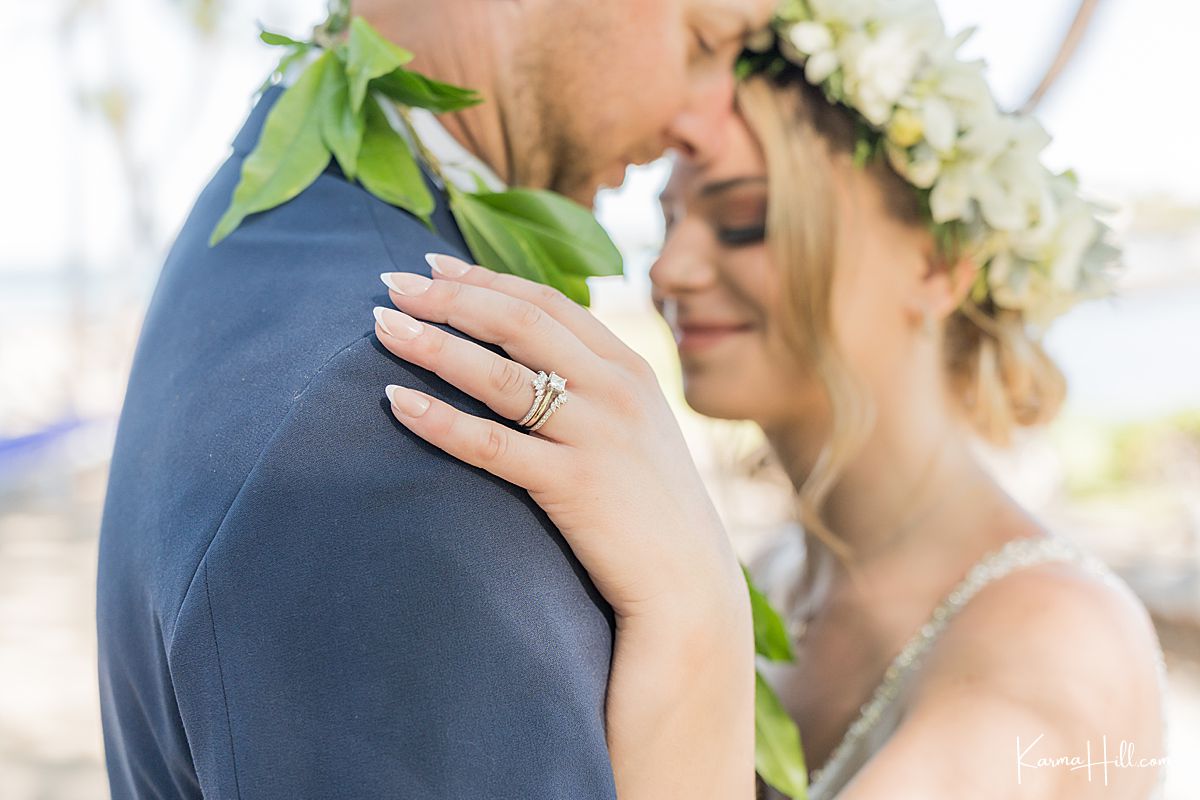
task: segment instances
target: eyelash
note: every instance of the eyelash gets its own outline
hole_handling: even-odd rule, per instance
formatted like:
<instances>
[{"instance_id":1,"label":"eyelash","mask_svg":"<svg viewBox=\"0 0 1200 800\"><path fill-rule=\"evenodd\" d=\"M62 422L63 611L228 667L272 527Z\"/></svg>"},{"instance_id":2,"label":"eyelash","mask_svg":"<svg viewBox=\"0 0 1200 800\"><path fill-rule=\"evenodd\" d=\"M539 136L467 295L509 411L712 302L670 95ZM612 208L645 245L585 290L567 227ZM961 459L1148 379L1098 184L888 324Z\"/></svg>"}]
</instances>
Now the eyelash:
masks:
<instances>
[{"instance_id":1,"label":"eyelash","mask_svg":"<svg viewBox=\"0 0 1200 800\"><path fill-rule=\"evenodd\" d=\"M766 236L765 226L757 226L753 227L717 230L717 239L721 244L732 247L742 247L762 243Z\"/></svg>"}]
</instances>

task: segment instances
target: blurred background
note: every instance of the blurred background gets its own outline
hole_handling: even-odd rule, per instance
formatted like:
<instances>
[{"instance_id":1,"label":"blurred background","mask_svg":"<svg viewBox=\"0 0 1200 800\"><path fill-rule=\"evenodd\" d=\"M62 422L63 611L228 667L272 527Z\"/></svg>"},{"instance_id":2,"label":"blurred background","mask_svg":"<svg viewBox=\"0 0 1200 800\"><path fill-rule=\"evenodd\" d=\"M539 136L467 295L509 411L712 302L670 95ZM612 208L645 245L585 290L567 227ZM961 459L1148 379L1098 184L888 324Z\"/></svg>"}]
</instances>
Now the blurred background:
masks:
<instances>
[{"instance_id":1,"label":"blurred background","mask_svg":"<svg viewBox=\"0 0 1200 800\"><path fill-rule=\"evenodd\" d=\"M198 192L221 161L274 57L256 38L256 22L302 38L324 14L324 0L51 0L8 4L2 18L6 111L0 137L7 160L0 195L0 797L13 800L85 800L106 797L96 684L93 616L96 538L113 435L139 324L166 251ZM1114 207L1112 222L1125 242L1129 268L1117 298L1081 306L1060 322L1047 341L1071 382L1071 401L1059 421L1003 452L984 453L1007 486L1054 527L1097 551L1133 586L1153 613L1166 653L1171 682L1170 800L1200 798L1200 714L1200 148L1193 142L1200 118L1194 83L1200 72L1200 5L1179 0L940 0L949 28L981 25L966 52L987 59L996 96L1010 109L1033 101L1055 141L1046 155L1053 168L1075 167L1089 195ZM627 257L627 277L595 282L595 311L656 365L741 551L747 553L785 518L787 500L776 482L747 478L735 464L755 443L745 427L702 420L682 407L670 336L651 311L646 273L663 236L656 200L668 167L662 163L631 171L624 188L603 195L598 212Z\"/></svg>"}]
</instances>

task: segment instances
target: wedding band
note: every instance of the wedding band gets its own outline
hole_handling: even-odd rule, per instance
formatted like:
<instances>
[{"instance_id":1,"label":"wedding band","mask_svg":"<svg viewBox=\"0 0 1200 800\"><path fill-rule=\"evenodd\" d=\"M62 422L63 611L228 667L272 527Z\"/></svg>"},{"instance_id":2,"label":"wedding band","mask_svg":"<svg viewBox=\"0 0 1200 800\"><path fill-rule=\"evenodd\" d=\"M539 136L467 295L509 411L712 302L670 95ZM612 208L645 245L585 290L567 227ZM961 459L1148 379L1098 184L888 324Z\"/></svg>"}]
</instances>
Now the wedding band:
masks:
<instances>
[{"instance_id":1,"label":"wedding band","mask_svg":"<svg viewBox=\"0 0 1200 800\"><path fill-rule=\"evenodd\" d=\"M517 424L521 426L526 426L536 415L540 407L545 396L546 390L549 380L549 376L543 371L539 371L536 376L532 379L531 383L535 391L535 397L532 405L528 412Z\"/></svg>"},{"instance_id":2,"label":"wedding band","mask_svg":"<svg viewBox=\"0 0 1200 800\"><path fill-rule=\"evenodd\" d=\"M568 399L569 395L564 392L556 396L544 416L542 416L538 422L528 429L529 434L535 432L546 423L549 419Z\"/></svg>"},{"instance_id":3,"label":"wedding band","mask_svg":"<svg viewBox=\"0 0 1200 800\"><path fill-rule=\"evenodd\" d=\"M549 419L566 401L568 397L566 386L567 380L553 372L548 375L543 371L539 371L532 381L535 392L535 398L529 411L518 424L527 428L530 433L534 432L541 428Z\"/></svg>"}]
</instances>

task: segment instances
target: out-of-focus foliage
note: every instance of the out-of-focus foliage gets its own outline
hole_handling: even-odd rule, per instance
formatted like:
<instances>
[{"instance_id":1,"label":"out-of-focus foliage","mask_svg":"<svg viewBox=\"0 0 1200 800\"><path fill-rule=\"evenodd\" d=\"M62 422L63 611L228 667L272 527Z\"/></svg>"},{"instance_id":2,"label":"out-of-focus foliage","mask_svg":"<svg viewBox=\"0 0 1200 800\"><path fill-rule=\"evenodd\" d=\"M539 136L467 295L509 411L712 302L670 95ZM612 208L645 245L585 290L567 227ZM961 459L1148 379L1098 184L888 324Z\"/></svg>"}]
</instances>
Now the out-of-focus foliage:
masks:
<instances>
[{"instance_id":1,"label":"out-of-focus foliage","mask_svg":"<svg viewBox=\"0 0 1200 800\"><path fill-rule=\"evenodd\" d=\"M1081 499L1119 492L1162 489L1175 484L1196 481L1195 486L1200 487L1200 411L1191 411L1152 421L1116 424L1072 420L1059 425L1055 433L1066 471L1065 486L1070 495Z\"/></svg>"}]
</instances>

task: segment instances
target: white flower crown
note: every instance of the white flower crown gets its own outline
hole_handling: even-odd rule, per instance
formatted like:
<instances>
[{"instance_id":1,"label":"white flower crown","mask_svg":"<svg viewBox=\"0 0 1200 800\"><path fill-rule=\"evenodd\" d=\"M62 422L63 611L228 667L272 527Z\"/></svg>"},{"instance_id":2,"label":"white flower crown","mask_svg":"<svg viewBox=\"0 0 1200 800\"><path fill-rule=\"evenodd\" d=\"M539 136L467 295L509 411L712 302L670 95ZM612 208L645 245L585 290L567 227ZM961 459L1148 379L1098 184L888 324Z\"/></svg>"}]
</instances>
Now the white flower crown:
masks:
<instances>
[{"instance_id":1,"label":"white flower crown","mask_svg":"<svg viewBox=\"0 0 1200 800\"><path fill-rule=\"evenodd\" d=\"M919 190L934 231L980 265L980 276L970 297L978 305L990 299L996 307L1020 311L1029 323L1042 326L1080 300L1108 293L1120 253L1109 242L1111 231L1097 216L1104 208L1081 199L1073 173L1053 174L1039 159L1051 139L1035 118L1001 112L985 79L983 61L962 61L956 54L975 29L950 38L934 0L782 0L771 28L747 46L753 55L743 61L743 71L780 71L779 57L801 68L807 81L823 90L830 102L844 106L861 118L857 158L860 163L883 150L894 170Z\"/></svg>"}]
</instances>

